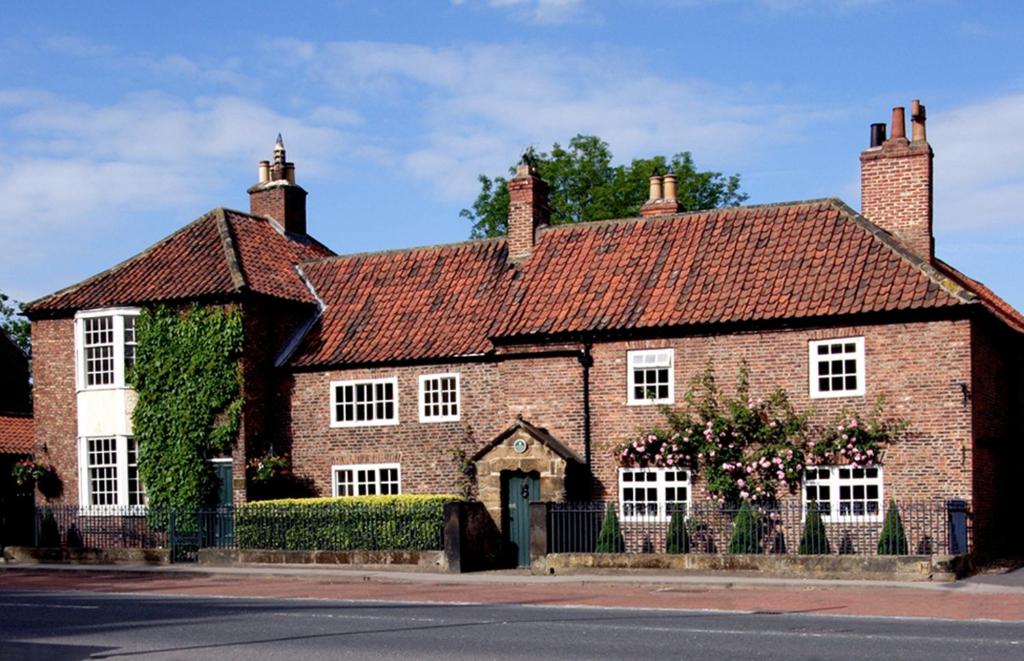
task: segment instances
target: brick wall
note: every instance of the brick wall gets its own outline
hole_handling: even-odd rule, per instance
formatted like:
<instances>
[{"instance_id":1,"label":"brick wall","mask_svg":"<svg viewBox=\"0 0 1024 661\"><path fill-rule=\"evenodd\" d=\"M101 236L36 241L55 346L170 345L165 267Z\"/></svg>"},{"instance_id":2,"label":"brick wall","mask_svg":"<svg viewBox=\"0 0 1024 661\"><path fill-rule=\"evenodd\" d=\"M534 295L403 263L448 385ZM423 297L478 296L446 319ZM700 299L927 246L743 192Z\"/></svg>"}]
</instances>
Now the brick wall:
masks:
<instances>
[{"instance_id":1,"label":"brick wall","mask_svg":"<svg viewBox=\"0 0 1024 661\"><path fill-rule=\"evenodd\" d=\"M1018 552L1024 545L1024 536L1016 522L1019 517L1017 487L1024 478L1024 450L1021 446L1021 431L1024 427L1024 340L987 314L978 316L972 323L972 342L973 370L972 386L968 393L973 411L973 449L974 459L973 490L976 549L980 557L1003 555Z\"/></svg>"},{"instance_id":2,"label":"brick wall","mask_svg":"<svg viewBox=\"0 0 1024 661\"><path fill-rule=\"evenodd\" d=\"M971 384L971 339L968 321L939 321L808 330L789 330L651 340L596 343L592 350L591 388L592 446L595 497L617 498L617 468L609 450L641 429L664 421L657 406L628 406L627 399L626 351L643 348L675 348L675 398L679 404L691 380L699 376L710 359L715 364L721 384L731 389L743 358L750 364L753 394L764 394L779 386L787 389L798 409L815 408L817 421L828 422L846 406L866 414L880 396L887 398L886 415L910 421L908 437L887 451L884 473L885 498L922 499L971 496L971 409L963 405L960 383ZM516 355L506 354L495 362L296 373L290 385L291 419L287 430L297 470L312 480L318 493L330 493L330 464L401 462L404 491L450 491L456 476L449 449L457 445L471 454L507 427L517 414L546 429L579 454L584 456L582 368L576 356L547 356L528 353L543 347L515 347ZM864 335L868 379L864 397L810 401L808 394L808 340ZM329 428L329 381L392 376L399 378L401 424L392 427ZM420 424L417 411L418 374L455 370L462 374L463 420L458 423Z\"/></svg>"},{"instance_id":3,"label":"brick wall","mask_svg":"<svg viewBox=\"0 0 1024 661\"><path fill-rule=\"evenodd\" d=\"M39 320L32 322L34 410L37 458L53 463L63 484L63 494L57 502L61 504L78 504L77 441L77 401L75 376L74 319Z\"/></svg>"},{"instance_id":4,"label":"brick wall","mask_svg":"<svg viewBox=\"0 0 1024 661\"><path fill-rule=\"evenodd\" d=\"M535 241L535 233L538 226L548 223L549 218L548 203L548 184L533 172L532 169L520 164L518 175L507 182L510 200L507 234L510 260L517 261L529 256L533 249Z\"/></svg>"},{"instance_id":5,"label":"brick wall","mask_svg":"<svg viewBox=\"0 0 1024 661\"><path fill-rule=\"evenodd\" d=\"M881 147L864 151L861 156L861 214L887 231L900 237L909 248L927 259L933 256L932 226L932 150L925 141L909 142L901 137L885 142Z\"/></svg>"}]
</instances>

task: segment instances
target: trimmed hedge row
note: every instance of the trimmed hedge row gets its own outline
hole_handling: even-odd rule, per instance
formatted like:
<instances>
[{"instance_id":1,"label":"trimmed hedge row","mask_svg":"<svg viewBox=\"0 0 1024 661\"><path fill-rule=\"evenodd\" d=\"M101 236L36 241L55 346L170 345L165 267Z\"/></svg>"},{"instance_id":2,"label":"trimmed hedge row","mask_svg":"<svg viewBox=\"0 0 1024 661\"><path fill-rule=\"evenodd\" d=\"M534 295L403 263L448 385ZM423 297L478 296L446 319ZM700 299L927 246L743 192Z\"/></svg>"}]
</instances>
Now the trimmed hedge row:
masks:
<instances>
[{"instance_id":1,"label":"trimmed hedge row","mask_svg":"<svg viewBox=\"0 0 1024 661\"><path fill-rule=\"evenodd\" d=\"M289 499L252 502L238 508L235 519L237 546L243 549L292 550L439 550L443 548L444 505L461 499L448 495L399 495L331 498Z\"/></svg>"}]
</instances>

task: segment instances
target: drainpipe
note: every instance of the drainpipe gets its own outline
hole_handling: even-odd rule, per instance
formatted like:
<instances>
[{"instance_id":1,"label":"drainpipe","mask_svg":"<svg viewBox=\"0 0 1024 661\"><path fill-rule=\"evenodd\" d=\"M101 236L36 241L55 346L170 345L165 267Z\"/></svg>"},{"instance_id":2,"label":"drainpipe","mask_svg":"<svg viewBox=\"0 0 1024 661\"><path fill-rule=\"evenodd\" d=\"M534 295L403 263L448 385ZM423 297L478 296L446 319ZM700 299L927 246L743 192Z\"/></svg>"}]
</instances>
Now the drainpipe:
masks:
<instances>
[{"instance_id":1,"label":"drainpipe","mask_svg":"<svg viewBox=\"0 0 1024 661\"><path fill-rule=\"evenodd\" d=\"M593 365L593 358L591 354L592 342L585 340L582 346L583 347L578 359L583 369L582 377L583 381L583 400L584 452L585 464L589 472L591 468L591 412L590 389L590 370Z\"/></svg>"}]
</instances>

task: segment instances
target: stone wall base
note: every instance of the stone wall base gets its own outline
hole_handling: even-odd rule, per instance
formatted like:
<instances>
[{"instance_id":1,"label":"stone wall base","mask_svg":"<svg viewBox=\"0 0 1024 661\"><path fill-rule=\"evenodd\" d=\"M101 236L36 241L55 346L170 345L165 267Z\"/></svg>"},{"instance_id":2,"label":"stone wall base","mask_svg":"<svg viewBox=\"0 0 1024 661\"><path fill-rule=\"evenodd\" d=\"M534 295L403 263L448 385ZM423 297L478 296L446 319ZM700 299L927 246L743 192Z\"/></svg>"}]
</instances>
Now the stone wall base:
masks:
<instances>
[{"instance_id":1,"label":"stone wall base","mask_svg":"<svg viewBox=\"0 0 1024 661\"><path fill-rule=\"evenodd\" d=\"M447 571L447 563L444 551L404 551L400 550L384 551L330 551L225 549L207 548L198 551L198 561L200 565L217 566L240 564L295 564L376 566L412 566L422 569L434 569L440 571Z\"/></svg>"},{"instance_id":2,"label":"stone wall base","mask_svg":"<svg viewBox=\"0 0 1024 661\"><path fill-rule=\"evenodd\" d=\"M545 574L585 569L639 569L687 571L758 572L769 576L861 580L949 581L970 574L972 567L969 556L806 556L666 554L558 553L550 554L535 560L531 568L534 573Z\"/></svg>"},{"instance_id":3,"label":"stone wall base","mask_svg":"<svg viewBox=\"0 0 1024 661\"><path fill-rule=\"evenodd\" d=\"M116 548L104 549L80 548L41 548L22 546L10 546L4 548L4 559L9 561L28 564L49 563L90 564L141 564L162 565L170 563L170 551L165 549Z\"/></svg>"}]
</instances>

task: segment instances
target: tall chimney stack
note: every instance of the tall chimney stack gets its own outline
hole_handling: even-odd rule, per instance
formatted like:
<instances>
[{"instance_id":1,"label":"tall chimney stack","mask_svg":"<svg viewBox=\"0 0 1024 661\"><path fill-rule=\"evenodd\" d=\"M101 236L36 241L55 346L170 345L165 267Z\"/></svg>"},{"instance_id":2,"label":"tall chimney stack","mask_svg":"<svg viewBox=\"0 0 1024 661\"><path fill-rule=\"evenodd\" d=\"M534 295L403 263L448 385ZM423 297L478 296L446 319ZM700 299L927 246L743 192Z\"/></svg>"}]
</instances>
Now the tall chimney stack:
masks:
<instances>
[{"instance_id":1,"label":"tall chimney stack","mask_svg":"<svg viewBox=\"0 0 1024 661\"><path fill-rule=\"evenodd\" d=\"M306 191L295 183L294 163L287 161L282 136L278 134L273 153L273 162L260 161L258 168L258 183L248 189L250 200L250 214L270 217L280 224L286 231L302 235L306 235Z\"/></svg>"},{"instance_id":2,"label":"tall chimney stack","mask_svg":"<svg viewBox=\"0 0 1024 661\"><path fill-rule=\"evenodd\" d=\"M933 152L926 139L925 126L925 108L917 99L911 105L912 141L906 138L905 111L903 107L893 108L890 138L885 140L885 125L872 124L870 147L861 154L861 215L901 240L908 248L930 262L934 256L933 219Z\"/></svg>"},{"instance_id":3,"label":"tall chimney stack","mask_svg":"<svg viewBox=\"0 0 1024 661\"><path fill-rule=\"evenodd\" d=\"M529 155L525 153L516 169L516 175L508 181L509 201L509 211L507 231L508 253L509 260L516 263L529 258L535 246L538 228L549 223L550 215L548 203L549 185L540 176Z\"/></svg>"}]
</instances>

